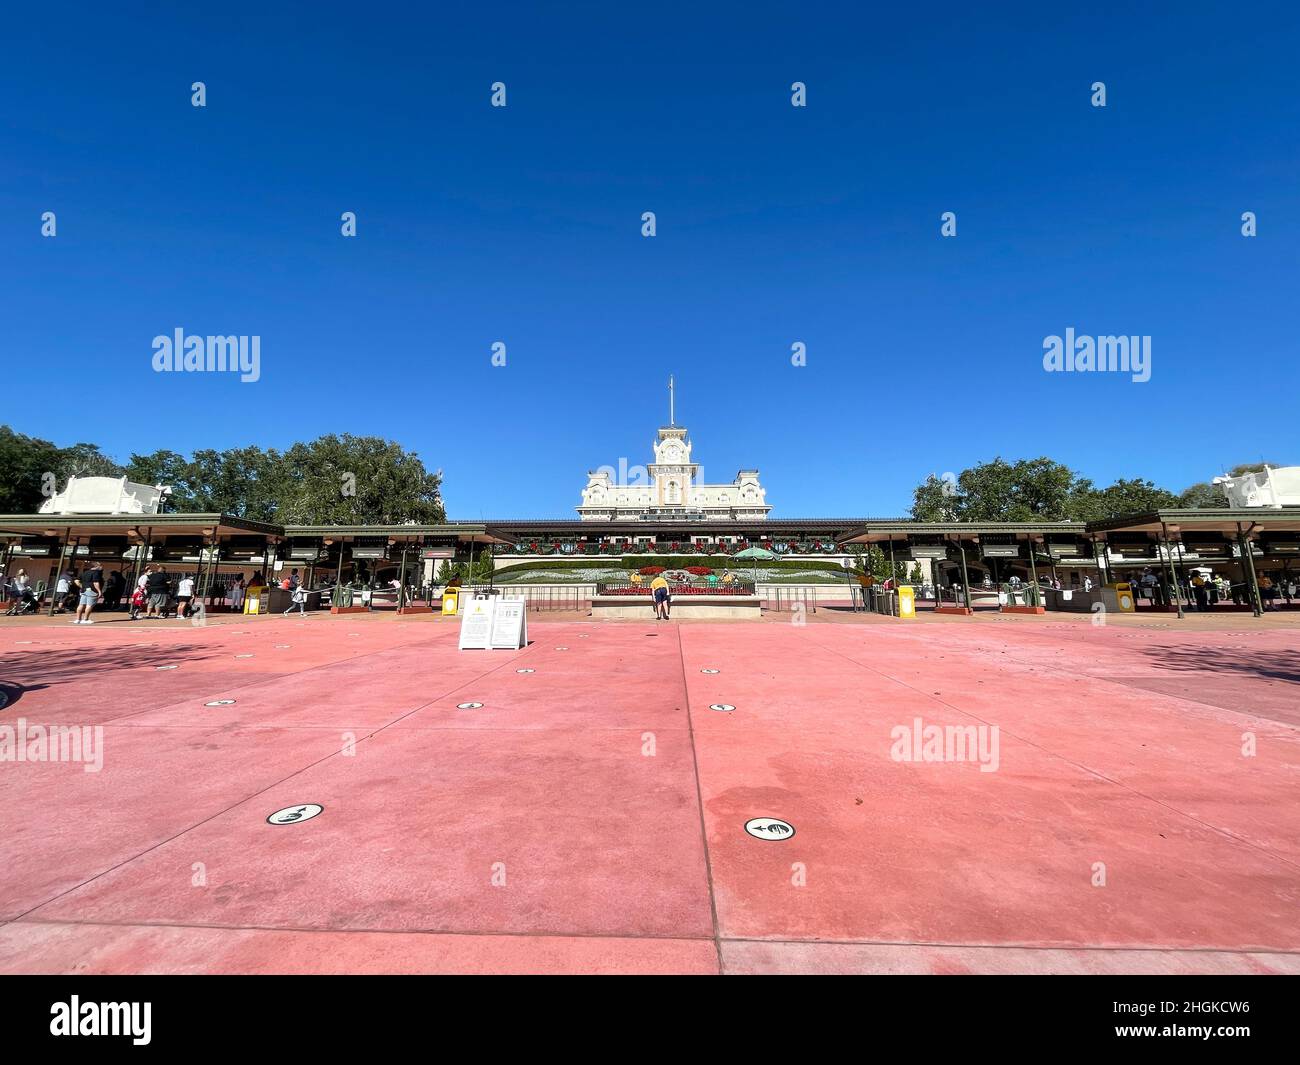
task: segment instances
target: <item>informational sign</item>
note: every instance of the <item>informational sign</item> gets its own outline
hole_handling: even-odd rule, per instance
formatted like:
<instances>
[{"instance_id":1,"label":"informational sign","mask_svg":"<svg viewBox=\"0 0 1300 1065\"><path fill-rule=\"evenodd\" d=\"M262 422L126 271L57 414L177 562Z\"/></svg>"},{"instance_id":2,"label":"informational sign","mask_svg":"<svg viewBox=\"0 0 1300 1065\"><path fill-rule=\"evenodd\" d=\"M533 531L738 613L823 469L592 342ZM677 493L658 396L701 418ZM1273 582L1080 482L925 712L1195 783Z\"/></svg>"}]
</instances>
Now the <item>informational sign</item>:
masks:
<instances>
[{"instance_id":1,"label":"informational sign","mask_svg":"<svg viewBox=\"0 0 1300 1065\"><path fill-rule=\"evenodd\" d=\"M504 600L497 597L479 597L462 603L462 622L459 641L459 649L517 649L528 646L526 604L525 600Z\"/></svg>"},{"instance_id":2,"label":"informational sign","mask_svg":"<svg viewBox=\"0 0 1300 1065\"><path fill-rule=\"evenodd\" d=\"M496 600L488 597L474 598L463 604L462 621L459 639L459 649L490 649Z\"/></svg>"},{"instance_id":3,"label":"informational sign","mask_svg":"<svg viewBox=\"0 0 1300 1065\"><path fill-rule=\"evenodd\" d=\"M522 600L507 600L495 599L494 604L494 614L491 633L491 648L496 649L519 649L527 646L526 602Z\"/></svg>"}]
</instances>

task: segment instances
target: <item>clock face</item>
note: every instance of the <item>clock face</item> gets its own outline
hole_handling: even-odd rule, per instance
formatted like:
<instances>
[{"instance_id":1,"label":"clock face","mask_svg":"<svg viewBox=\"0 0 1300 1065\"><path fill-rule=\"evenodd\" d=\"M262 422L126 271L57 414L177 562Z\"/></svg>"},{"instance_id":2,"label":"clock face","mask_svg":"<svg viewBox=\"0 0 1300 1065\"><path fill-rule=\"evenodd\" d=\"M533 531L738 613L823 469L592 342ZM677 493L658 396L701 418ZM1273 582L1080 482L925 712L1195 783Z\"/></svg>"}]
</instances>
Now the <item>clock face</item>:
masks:
<instances>
[{"instance_id":1,"label":"clock face","mask_svg":"<svg viewBox=\"0 0 1300 1065\"><path fill-rule=\"evenodd\" d=\"M682 455L682 450L678 444L668 444L663 450L663 457L666 461L673 462L679 461Z\"/></svg>"}]
</instances>

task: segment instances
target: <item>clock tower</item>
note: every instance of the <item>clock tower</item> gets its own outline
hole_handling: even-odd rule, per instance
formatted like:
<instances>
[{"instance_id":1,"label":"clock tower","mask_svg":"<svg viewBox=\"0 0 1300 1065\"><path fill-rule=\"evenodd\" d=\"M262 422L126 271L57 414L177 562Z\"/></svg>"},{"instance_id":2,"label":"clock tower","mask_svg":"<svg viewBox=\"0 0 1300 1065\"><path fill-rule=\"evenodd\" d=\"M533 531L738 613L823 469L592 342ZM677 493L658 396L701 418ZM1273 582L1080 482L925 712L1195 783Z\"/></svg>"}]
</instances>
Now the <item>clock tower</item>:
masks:
<instances>
[{"instance_id":1,"label":"clock tower","mask_svg":"<svg viewBox=\"0 0 1300 1065\"><path fill-rule=\"evenodd\" d=\"M701 466L692 460L692 445L685 428L675 424L674 381L669 377L670 424L659 428L653 445L654 461L647 466L633 469L645 471L646 476L629 478L625 460L621 459L619 469L607 465L590 472L577 509L583 521L642 521L665 520L708 521L763 520L770 510L756 469L742 469L730 484L703 484Z\"/></svg>"},{"instance_id":2,"label":"clock tower","mask_svg":"<svg viewBox=\"0 0 1300 1065\"><path fill-rule=\"evenodd\" d=\"M691 461L691 445L685 428L670 426L658 429L657 439L653 446L655 461L646 468L654 488L655 505L662 508L685 507L692 503L692 485L697 481L699 466Z\"/></svg>"}]
</instances>

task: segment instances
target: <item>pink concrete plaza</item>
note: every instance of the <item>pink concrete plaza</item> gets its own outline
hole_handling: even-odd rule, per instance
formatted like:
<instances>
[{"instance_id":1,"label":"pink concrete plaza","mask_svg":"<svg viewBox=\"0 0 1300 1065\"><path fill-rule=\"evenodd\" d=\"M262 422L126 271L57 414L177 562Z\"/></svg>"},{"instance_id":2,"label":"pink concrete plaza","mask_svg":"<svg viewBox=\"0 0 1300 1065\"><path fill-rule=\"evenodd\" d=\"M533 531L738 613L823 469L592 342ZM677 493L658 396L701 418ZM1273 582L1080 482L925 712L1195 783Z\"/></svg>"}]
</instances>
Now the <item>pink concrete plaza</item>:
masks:
<instances>
[{"instance_id":1,"label":"pink concrete plaza","mask_svg":"<svg viewBox=\"0 0 1300 1065\"><path fill-rule=\"evenodd\" d=\"M102 770L68 762L0 761L0 973L1300 973L1300 616L1125 617L1097 627L1090 617L923 616L911 621L822 610L799 625L783 614L755 622L596 622L578 615L530 615L526 650L458 652L454 619L377 615L209 619L209 624L25 619L0 622L0 724L103 726ZM897 760L891 731L923 724L997 727L999 762ZM752 818L782 819L796 830L790 838L757 839L744 829ZM299 824L269 825L274 811L312 802L324 812Z\"/></svg>"}]
</instances>

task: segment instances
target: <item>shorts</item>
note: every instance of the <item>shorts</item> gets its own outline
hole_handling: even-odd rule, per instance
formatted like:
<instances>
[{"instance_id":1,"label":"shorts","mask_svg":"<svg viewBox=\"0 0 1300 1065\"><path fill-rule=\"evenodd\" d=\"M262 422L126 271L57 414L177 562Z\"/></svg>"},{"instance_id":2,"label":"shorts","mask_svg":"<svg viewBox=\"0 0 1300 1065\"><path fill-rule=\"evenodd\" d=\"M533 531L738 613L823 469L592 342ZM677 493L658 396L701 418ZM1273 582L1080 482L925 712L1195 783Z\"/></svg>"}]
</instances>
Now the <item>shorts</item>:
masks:
<instances>
[{"instance_id":1,"label":"shorts","mask_svg":"<svg viewBox=\"0 0 1300 1065\"><path fill-rule=\"evenodd\" d=\"M178 603L182 604L186 604L190 602L194 598L190 595L181 595L177 597L178 599Z\"/></svg>"},{"instance_id":2,"label":"shorts","mask_svg":"<svg viewBox=\"0 0 1300 1065\"><path fill-rule=\"evenodd\" d=\"M79 603L83 606L94 606L99 600L99 596L92 590L85 590L80 595Z\"/></svg>"},{"instance_id":3,"label":"shorts","mask_svg":"<svg viewBox=\"0 0 1300 1065\"><path fill-rule=\"evenodd\" d=\"M669 595L668 589L664 588L658 588L653 590L653 595L655 604L667 602Z\"/></svg>"},{"instance_id":4,"label":"shorts","mask_svg":"<svg viewBox=\"0 0 1300 1065\"><path fill-rule=\"evenodd\" d=\"M149 596L149 607L153 610L165 610L168 602L168 595L165 593L154 593Z\"/></svg>"}]
</instances>

